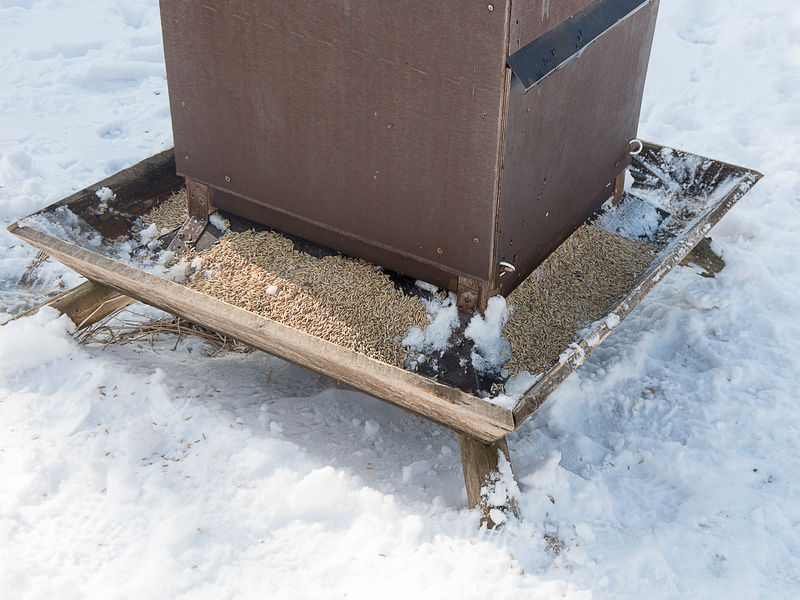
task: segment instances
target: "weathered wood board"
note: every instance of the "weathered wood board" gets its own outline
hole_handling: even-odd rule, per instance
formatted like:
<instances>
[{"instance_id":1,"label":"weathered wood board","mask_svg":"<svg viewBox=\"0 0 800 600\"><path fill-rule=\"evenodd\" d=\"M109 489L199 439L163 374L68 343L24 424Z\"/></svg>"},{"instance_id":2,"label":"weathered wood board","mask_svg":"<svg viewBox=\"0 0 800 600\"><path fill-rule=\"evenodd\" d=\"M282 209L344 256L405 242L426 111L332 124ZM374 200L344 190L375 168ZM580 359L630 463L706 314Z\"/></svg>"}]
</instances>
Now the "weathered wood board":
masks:
<instances>
[{"instance_id":1,"label":"weathered wood board","mask_svg":"<svg viewBox=\"0 0 800 600\"><path fill-rule=\"evenodd\" d=\"M174 173L174 157L169 149L65 199L10 227L9 231L96 282L318 372L482 442L492 444L523 424L558 386L623 319L761 177L757 172L647 143L642 153L634 159L631 170L635 183L618 206L608 207L611 212L640 205L662 217L642 235L660 242L660 251L629 293L621 297L608 316L585 330L539 378L512 410L502 408L485 399L376 360L221 301L144 270L136 268L108 255L108 242L129 230L135 220L181 185ZM86 233L72 237L57 234L60 228L47 226L71 216L96 235L84 239ZM104 185L117 193L111 211L100 210L95 192Z\"/></svg>"}]
</instances>

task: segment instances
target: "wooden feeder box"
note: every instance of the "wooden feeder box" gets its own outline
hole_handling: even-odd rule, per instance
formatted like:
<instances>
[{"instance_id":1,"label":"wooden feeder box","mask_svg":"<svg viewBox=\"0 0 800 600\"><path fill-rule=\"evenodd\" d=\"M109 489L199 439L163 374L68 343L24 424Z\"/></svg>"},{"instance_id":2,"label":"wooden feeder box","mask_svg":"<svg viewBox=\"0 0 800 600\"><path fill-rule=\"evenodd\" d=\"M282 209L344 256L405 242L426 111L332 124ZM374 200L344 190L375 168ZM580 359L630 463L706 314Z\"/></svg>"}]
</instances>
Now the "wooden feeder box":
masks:
<instances>
[{"instance_id":1,"label":"wooden feeder box","mask_svg":"<svg viewBox=\"0 0 800 600\"><path fill-rule=\"evenodd\" d=\"M160 0L178 174L207 190L210 202L218 208L463 294L472 304L514 288L612 194L614 183L630 162L629 143L635 136L659 0L477 0L442 2L250 2L242 0Z\"/></svg>"}]
</instances>

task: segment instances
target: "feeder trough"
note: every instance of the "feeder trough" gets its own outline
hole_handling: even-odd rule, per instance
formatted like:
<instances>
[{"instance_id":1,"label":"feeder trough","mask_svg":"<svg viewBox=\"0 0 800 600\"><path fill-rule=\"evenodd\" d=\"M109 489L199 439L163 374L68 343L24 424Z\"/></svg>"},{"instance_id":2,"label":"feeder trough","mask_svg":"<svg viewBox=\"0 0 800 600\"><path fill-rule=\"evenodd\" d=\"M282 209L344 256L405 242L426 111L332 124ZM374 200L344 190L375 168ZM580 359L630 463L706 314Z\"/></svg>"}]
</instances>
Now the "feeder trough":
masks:
<instances>
[{"instance_id":1,"label":"feeder trough","mask_svg":"<svg viewBox=\"0 0 800 600\"><path fill-rule=\"evenodd\" d=\"M311 335L194 289L185 282L170 281L152 264L139 264L145 215L150 214L186 184L175 173L175 155L172 148L118 173L12 225L8 230L92 281L303 366L457 431L470 503L488 509L480 494L481 486L497 465L499 450L507 454L504 437L522 425L570 373L574 371L594 349L692 249L761 176L754 171L645 142L629 168L634 182L617 203L608 200L593 219L592 224L649 244L652 252L643 271L631 276L629 284L617 297L607 299L600 318L578 318L574 324L575 337L555 350L538 377L511 408L496 405L492 398L467 392L442 382L447 372L438 381ZM394 279L399 290L416 298L423 290L399 275ZM589 293L602 274L587 272L572 274L585 282ZM235 230L261 227L223 212ZM297 251L320 254L316 246L293 237ZM116 197L103 201L95 193L106 186ZM553 305L553 312L568 312L565 307Z\"/></svg>"}]
</instances>

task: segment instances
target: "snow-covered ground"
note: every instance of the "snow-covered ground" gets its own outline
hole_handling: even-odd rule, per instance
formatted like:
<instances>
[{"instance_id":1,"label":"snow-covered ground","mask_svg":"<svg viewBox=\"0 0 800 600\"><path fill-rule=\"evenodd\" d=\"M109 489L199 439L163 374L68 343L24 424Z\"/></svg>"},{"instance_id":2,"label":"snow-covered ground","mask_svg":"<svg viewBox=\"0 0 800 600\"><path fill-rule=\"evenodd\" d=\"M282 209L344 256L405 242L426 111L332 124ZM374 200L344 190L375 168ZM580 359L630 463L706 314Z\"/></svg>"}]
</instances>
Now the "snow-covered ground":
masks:
<instances>
[{"instance_id":1,"label":"snow-covered ground","mask_svg":"<svg viewBox=\"0 0 800 600\"><path fill-rule=\"evenodd\" d=\"M78 346L67 333L68 321L50 309L0 328L0 592L2 598L332 598L337 597L592 598L800 598L800 359L796 348L800 335L800 8L795 0L662 0L640 128L641 137L761 170L767 177L713 230L714 246L728 264L716 279L702 278L686 267L673 272L527 424L509 438L523 516L499 532L478 531L476 513L467 510L455 436L448 431L262 353L210 357L209 348L196 340L121 347ZM156 0L0 0L0 219L4 225L171 144L171 134ZM40 267L33 285L17 285L36 252L3 231L0 235L0 320L79 278L51 260Z\"/></svg>"}]
</instances>

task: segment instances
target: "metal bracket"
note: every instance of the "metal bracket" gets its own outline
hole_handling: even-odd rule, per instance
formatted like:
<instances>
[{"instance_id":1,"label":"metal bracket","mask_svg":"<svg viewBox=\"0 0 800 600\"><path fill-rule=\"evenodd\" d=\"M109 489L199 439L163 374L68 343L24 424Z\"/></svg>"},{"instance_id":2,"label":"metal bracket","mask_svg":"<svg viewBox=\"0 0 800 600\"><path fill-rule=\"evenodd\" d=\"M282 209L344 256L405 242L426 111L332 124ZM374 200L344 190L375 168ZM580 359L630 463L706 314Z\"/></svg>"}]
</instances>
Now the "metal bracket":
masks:
<instances>
[{"instance_id":1,"label":"metal bracket","mask_svg":"<svg viewBox=\"0 0 800 600\"><path fill-rule=\"evenodd\" d=\"M479 292L471 289L459 287L457 303L458 310L464 312L472 312L476 311Z\"/></svg>"},{"instance_id":2,"label":"metal bracket","mask_svg":"<svg viewBox=\"0 0 800 600\"><path fill-rule=\"evenodd\" d=\"M189 217L177 231L166 249L178 255L183 254L187 249L196 243L208 225L211 208L209 188L186 177L186 191Z\"/></svg>"},{"instance_id":3,"label":"metal bracket","mask_svg":"<svg viewBox=\"0 0 800 600\"><path fill-rule=\"evenodd\" d=\"M458 280L457 295L457 306L460 313L473 313L476 311L484 312L489 297L496 294L500 290L490 290L487 284L480 281L462 276L459 276Z\"/></svg>"}]
</instances>

